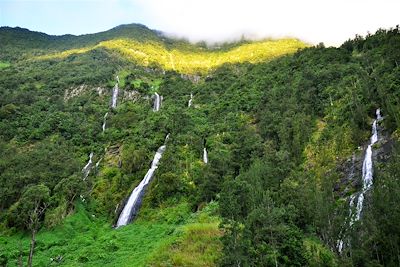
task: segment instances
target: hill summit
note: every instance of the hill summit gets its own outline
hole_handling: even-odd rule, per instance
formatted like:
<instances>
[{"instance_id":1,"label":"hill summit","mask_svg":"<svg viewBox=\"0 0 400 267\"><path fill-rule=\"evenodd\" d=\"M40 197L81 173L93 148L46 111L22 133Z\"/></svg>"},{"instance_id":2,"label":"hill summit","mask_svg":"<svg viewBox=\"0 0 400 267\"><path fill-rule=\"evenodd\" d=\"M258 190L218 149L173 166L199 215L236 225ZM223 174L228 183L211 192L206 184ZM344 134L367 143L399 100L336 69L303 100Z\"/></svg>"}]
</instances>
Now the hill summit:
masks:
<instances>
[{"instance_id":1,"label":"hill summit","mask_svg":"<svg viewBox=\"0 0 400 267\"><path fill-rule=\"evenodd\" d=\"M244 40L237 43L229 43L209 48L204 43L192 44L185 40L169 38L165 36L160 32L149 29L145 26L138 24L128 24L119 26L104 32L77 36L71 35L53 36L42 33L32 32L26 29L4 27L0 29L1 40L0 47L4 52L0 57L2 61L26 60L42 60L63 59L75 55L103 49L117 54L139 65L157 67L167 70L174 70L178 72L190 74L199 73L204 73L226 63L236 63L247 62L254 63L272 59L285 54L293 53L307 45L296 39L265 40L252 42ZM17 48L20 53L15 53Z\"/></svg>"}]
</instances>

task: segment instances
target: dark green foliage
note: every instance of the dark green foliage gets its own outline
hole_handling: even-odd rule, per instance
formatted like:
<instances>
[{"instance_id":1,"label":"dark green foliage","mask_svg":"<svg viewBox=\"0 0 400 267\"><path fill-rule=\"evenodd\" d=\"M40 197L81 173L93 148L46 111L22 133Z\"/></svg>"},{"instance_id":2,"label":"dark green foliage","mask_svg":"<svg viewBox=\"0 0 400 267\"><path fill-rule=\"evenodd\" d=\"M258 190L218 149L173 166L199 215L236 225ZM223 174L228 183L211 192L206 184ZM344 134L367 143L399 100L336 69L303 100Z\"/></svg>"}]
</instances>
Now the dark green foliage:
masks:
<instances>
[{"instance_id":1,"label":"dark green foliage","mask_svg":"<svg viewBox=\"0 0 400 267\"><path fill-rule=\"evenodd\" d=\"M25 227L30 229L34 228L38 228L38 226L32 224L36 224L41 219L37 216L43 216L45 212L39 212L40 209L44 209L48 204L50 196L50 191L48 187L42 184L37 185L32 185L27 187L25 191L17 202L10 208L9 213L9 219L8 217L9 224L15 226L23 228Z\"/></svg>"},{"instance_id":2,"label":"dark green foliage","mask_svg":"<svg viewBox=\"0 0 400 267\"><path fill-rule=\"evenodd\" d=\"M91 36L65 36L53 39L47 35L1 28L0 33L11 40L23 36L36 39L31 44L22 44L24 53L17 55L18 46L0 44L0 48L6 47L0 59L12 63L0 69L0 225L23 230L33 204L46 209L38 221L54 228L75 208L78 198L82 198L82 208L110 223L115 220L124 201L146 173L156 150L164 144L165 136L170 133L166 151L143 200L139 221L155 220L153 210L169 212L173 207L185 204L183 214L164 214L161 220L174 225L184 223L189 211L201 210L210 200L219 202L223 249L222 266L337 266L338 259L342 265L365 266L397 266L399 262L398 195L399 152L394 153L390 163L379 169L370 205L366 209L365 219L356 226L352 248L340 257L333 254L346 212L341 189L334 190L342 178L336 168L369 139L371 122L376 108L380 107L385 118L383 123L388 133L398 136L400 127L400 48L400 35L397 28L348 41L341 48L325 48L322 44L272 61L255 64L226 64L194 83L174 70L165 72L156 64L147 68L133 64L112 51L100 48L64 58L37 61L21 60L33 55L80 47L121 36L146 41L161 38L143 26L132 25ZM122 80L117 109L110 110L109 106L116 75ZM82 180L82 168L87 163L90 152L94 152L93 164L98 163L86 180ZM86 264L93 261L90 251L84 250L68 260ZM165 98L159 112L152 112L152 97L156 91ZM119 244L102 242L108 252L120 250ZM191 48L187 43L164 40L170 46ZM202 162L203 147L207 149L210 161L206 164ZM108 112L106 131L102 132L103 115ZM0 253L0 265L8 261L8 257ZM194 96L192 107L187 107L191 92Z\"/></svg>"}]
</instances>

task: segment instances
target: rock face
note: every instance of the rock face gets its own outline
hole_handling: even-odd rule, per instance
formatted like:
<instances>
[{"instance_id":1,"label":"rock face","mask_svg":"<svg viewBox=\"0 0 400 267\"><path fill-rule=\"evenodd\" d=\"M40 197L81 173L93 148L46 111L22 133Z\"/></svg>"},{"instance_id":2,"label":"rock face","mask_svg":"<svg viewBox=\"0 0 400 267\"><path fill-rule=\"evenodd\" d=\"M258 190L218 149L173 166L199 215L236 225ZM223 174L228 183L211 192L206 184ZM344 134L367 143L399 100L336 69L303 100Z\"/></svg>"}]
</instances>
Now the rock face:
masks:
<instances>
[{"instance_id":1,"label":"rock face","mask_svg":"<svg viewBox=\"0 0 400 267\"><path fill-rule=\"evenodd\" d=\"M191 81L192 83L197 84L200 80L200 76L198 75L182 74L181 73L181 78L187 80Z\"/></svg>"},{"instance_id":2,"label":"rock face","mask_svg":"<svg viewBox=\"0 0 400 267\"><path fill-rule=\"evenodd\" d=\"M366 150L368 146L368 141L363 146L359 148L357 152L354 152L352 156L338 166L337 170L342 178L340 180L335 186L334 190L340 197L344 197L348 195L352 192L361 190L363 184L362 179L362 168ZM390 137L385 129L378 124L379 133L380 133L379 141L373 145L372 156L373 162L378 163L386 162L389 158L393 147L394 141ZM376 168L377 164L374 164Z\"/></svg>"},{"instance_id":3,"label":"rock face","mask_svg":"<svg viewBox=\"0 0 400 267\"><path fill-rule=\"evenodd\" d=\"M139 92L134 90L130 91L131 90L124 90L123 95L123 101L135 101L139 99L140 98L140 94Z\"/></svg>"},{"instance_id":4,"label":"rock face","mask_svg":"<svg viewBox=\"0 0 400 267\"><path fill-rule=\"evenodd\" d=\"M364 151L363 153L360 147L357 152L354 152L352 156L338 166L337 170L340 174L341 179L335 186L334 190L338 193L341 198L349 194L350 191L354 191L355 188L361 188L362 184L362 167L364 155Z\"/></svg>"},{"instance_id":5,"label":"rock face","mask_svg":"<svg viewBox=\"0 0 400 267\"><path fill-rule=\"evenodd\" d=\"M100 97L106 94L107 94L107 89L102 87L89 87L88 85L82 84L82 85L75 87L70 87L70 88L65 90L64 95L64 103L72 98L79 96L85 93L93 90L97 92L97 93Z\"/></svg>"},{"instance_id":6,"label":"rock face","mask_svg":"<svg viewBox=\"0 0 400 267\"><path fill-rule=\"evenodd\" d=\"M88 88L89 87L84 84L81 85L77 87L72 87L69 89L65 90L64 97L64 101L67 101L72 98L80 95L84 93Z\"/></svg>"},{"instance_id":7,"label":"rock face","mask_svg":"<svg viewBox=\"0 0 400 267\"><path fill-rule=\"evenodd\" d=\"M100 97L106 94L107 93L107 89L102 87L98 87L95 89Z\"/></svg>"}]
</instances>

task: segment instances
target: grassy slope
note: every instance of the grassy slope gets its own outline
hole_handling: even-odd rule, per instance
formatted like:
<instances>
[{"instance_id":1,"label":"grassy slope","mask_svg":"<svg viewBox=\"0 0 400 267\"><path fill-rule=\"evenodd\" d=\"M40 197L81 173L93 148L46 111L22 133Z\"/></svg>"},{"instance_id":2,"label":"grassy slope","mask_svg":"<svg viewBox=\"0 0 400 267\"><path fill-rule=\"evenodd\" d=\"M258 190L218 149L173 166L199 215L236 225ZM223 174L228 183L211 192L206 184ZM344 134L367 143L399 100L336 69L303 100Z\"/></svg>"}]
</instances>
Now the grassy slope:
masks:
<instances>
[{"instance_id":1,"label":"grassy slope","mask_svg":"<svg viewBox=\"0 0 400 267\"><path fill-rule=\"evenodd\" d=\"M169 257L173 258L174 266L187 266L187 265L176 264L181 258L185 262L198 254L201 260L196 266L211 266L219 254L220 248L218 224L217 218L209 216L208 211L190 215L185 204L171 208L173 213L186 218L186 225L181 225L176 223L172 217L167 218L157 214L157 221L147 221L143 219L139 219L134 223L118 229L114 229L101 218L94 217L85 210L84 204L80 203L77 207L76 213L70 216L59 226L51 230L41 231L37 236L37 244L34 257L34 266L45 266L51 264L51 258L56 259L60 254L62 258L62 266L69 266L168 266ZM17 266L21 247L24 262L29 252L29 244L30 240L28 235L14 235L10 237L0 237L0 244L1 252L11 258L6 266ZM173 244L181 244L181 242L190 243L186 246L181 251L175 247L175 252L169 255L169 247ZM212 250L205 252L197 248L207 246ZM194 236L197 240L191 241ZM197 253L193 254L193 248Z\"/></svg>"},{"instance_id":2,"label":"grassy slope","mask_svg":"<svg viewBox=\"0 0 400 267\"><path fill-rule=\"evenodd\" d=\"M142 43L137 41L122 39L114 40L101 42L95 46L90 46L83 48L67 50L62 52L49 54L37 57L36 59L46 60L53 59L64 59L72 55L86 53L95 49L104 48L116 51L125 57L144 66L147 66L156 64L166 70L174 70L183 73L203 73L216 68L226 63L233 63L248 62L255 63L271 59L282 55L296 52L299 49L306 47L306 45L297 39L268 40L245 44L226 50L207 50L194 46L190 47L180 47L178 43L177 46L170 48L159 42L150 42Z\"/></svg>"},{"instance_id":3,"label":"grassy slope","mask_svg":"<svg viewBox=\"0 0 400 267\"><path fill-rule=\"evenodd\" d=\"M182 226L177 237L168 240L151 254L146 264L153 267L172 266L179 266L186 267L190 266L195 267L206 267L216 266L221 255L221 251L222 245L220 239L222 232L219 226L219 218L215 216L216 210L218 206L217 202L211 202L200 212L196 213L188 221L188 223Z\"/></svg>"}]
</instances>

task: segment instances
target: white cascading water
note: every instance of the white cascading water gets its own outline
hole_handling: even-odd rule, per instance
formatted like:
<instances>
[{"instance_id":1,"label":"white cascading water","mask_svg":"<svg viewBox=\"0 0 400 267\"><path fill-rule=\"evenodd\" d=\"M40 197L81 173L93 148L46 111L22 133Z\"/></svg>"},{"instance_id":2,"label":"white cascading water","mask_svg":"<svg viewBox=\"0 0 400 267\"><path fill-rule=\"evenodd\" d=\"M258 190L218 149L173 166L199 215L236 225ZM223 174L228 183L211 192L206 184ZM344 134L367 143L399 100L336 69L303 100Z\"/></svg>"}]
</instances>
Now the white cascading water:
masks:
<instances>
[{"instance_id":1,"label":"white cascading water","mask_svg":"<svg viewBox=\"0 0 400 267\"><path fill-rule=\"evenodd\" d=\"M380 112L380 109L376 109L376 118L372 125L372 135L370 141L370 143L367 148L364 159L363 163L362 172L363 187L358 199L356 208L356 212L355 216L354 221L359 221L363 207L364 195L371 187L373 183L373 174L372 151L372 147L378 140L377 122L382 119Z\"/></svg>"},{"instance_id":2,"label":"white cascading water","mask_svg":"<svg viewBox=\"0 0 400 267\"><path fill-rule=\"evenodd\" d=\"M372 150L372 146L379 140L377 126L378 121L382 120L382 117L380 113L380 109L376 109L376 118L372 125L372 135L370 139L370 143L367 148L364 159L362 169L362 174L363 186L361 191L358 196L356 208L355 213L353 212L356 198L356 193L350 196L349 209L349 226L351 227L355 222L360 220L363 207L364 198L364 194L370 189L373 183L373 173ZM341 238L337 243L337 247L340 254L343 249L343 240Z\"/></svg>"},{"instance_id":3,"label":"white cascading water","mask_svg":"<svg viewBox=\"0 0 400 267\"><path fill-rule=\"evenodd\" d=\"M203 148L203 161L206 165L208 162L208 154L206 148Z\"/></svg>"},{"instance_id":4,"label":"white cascading water","mask_svg":"<svg viewBox=\"0 0 400 267\"><path fill-rule=\"evenodd\" d=\"M190 97L190 98L188 102L188 107L191 107L193 100L193 95L191 92Z\"/></svg>"},{"instance_id":5,"label":"white cascading water","mask_svg":"<svg viewBox=\"0 0 400 267\"><path fill-rule=\"evenodd\" d=\"M161 96L160 98L160 96L156 91L154 99L153 111L159 111L160 109L162 98Z\"/></svg>"},{"instance_id":6,"label":"white cascading water","mask_svg":"<svg viewBox=\"0 0 400 267\"><path fill-rule=\"evenodd\" d=\"M144 194L146 188L149 183L154 175L155 172L158 167L159 162L166 148L166 143L169 138L169 133L165 139L164 145L160 146L157 151L154 157L150 168L140 183L132 192L117 221L116 228L123 226L127 224L134 218L138 211L140 207L142 198Z\"/></svg>"},{"instance_id":7,"label":"white cascading water","mask_svg":"<svg viewBox=\"0 0 400 267\"><path fill-rule=\"evenodd\" d=\"M117 101L119 89L118 87L118 83L117 82L113 89L112 98L112 104L111 106L114 110L117 106Z\"/></svg>"},{"instance_id":8,"label":"white cascading water","mask_svg":"<svg viewBox=\"0 0 400 267\"><path fill-rule=\"evenodd\" d=\"M106 120L108 116L108 112L106 113L105 114L103 120L102 128L102 132L104 132L106 128Z\"/></svg>"},{"instance_id":9,"label":"white cascading water","mask_svg":"<svg viewBox=\"0 0 400 267\"><path fill-rule=\"evenodd\" d=\"M354 222L354 207L355 201L357 194L358 193L355 193L350 196L349 207L349 213L348 217L350 220L349 225L352 226Z\"/></svg>"},{"instance_id":10,"label":"white cascading water","mask_svg":"<svg viewBox=\"0 0 400 267\"><path fill-rule=\"evenodd\" d=\"M377 109L376 111L376 115L377 119L376 117L377 121L383 120L382 119L382 117L380 113L380 109Z\"/></svg>"},{"instance_id":11,"label":"white cascading water","mask_svg":"<svg viewBox=\"0 0 400 267\"><path fill-rule=\"evenodd\" d=\"M98 162L97 161L95 165L96 169L97 170L102 160L102 158L100 158L100 159Z\"/></svg>"},{"instance_id":12,"label":"white cascading water","mask_svg":"<svg viewBox=\"0 0 400 267\"><path fill-rule=\"evenodd\" d=\"M355 199L357 194L355 193L350 196L349 207L349 213L348 218L350 221L350 225L351 227L353 223L353 219L354 213L353 215L354 201ZM340 254L342 252L344 245L344 243L343 239L339 239L337 242L337 248ZM342 236L343 232L342 230L339 235L340 236Z\"/></svg>"},{"instance_id":13,"label":"white cascading water","mask_svg":"<svg viewBox=\"0 0 400 267\"><path fill-rule=\"evenodd\" d=\"M89 175L92 164L92 159L94 154L92 151L89 156L89 160L87 164L86 164L82 170L83 176L83 180L86 180L87 176Z\"/></svg>"}]
</instances>

